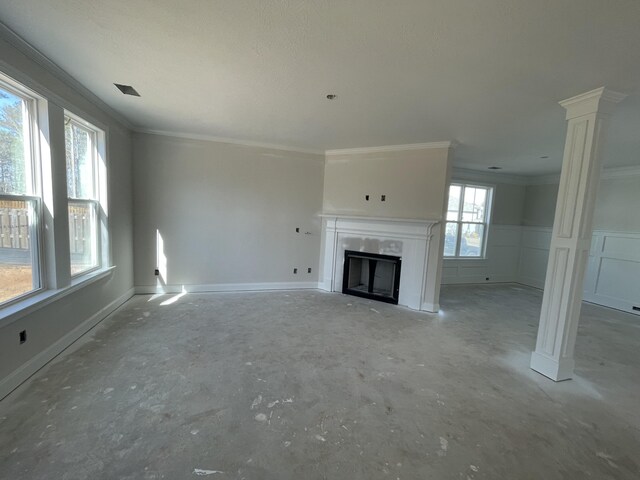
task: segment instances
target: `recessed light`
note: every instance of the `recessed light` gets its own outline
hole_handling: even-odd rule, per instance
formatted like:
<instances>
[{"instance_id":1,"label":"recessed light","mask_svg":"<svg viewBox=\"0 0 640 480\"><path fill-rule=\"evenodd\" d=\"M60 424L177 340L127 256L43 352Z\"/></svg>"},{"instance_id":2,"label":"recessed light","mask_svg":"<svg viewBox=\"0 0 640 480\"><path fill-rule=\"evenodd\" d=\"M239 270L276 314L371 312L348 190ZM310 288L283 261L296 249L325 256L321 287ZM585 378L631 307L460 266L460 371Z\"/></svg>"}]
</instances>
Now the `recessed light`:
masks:
<instances>
[{"instance_id":1,"label":"recessed light","mask_svg":"<svg viewBox=\"0 0 640 480\"><path fill-rule=\"evenodd\" d=\"M333 100L337 98L337 95L333 94L330 94L326 95L326 97L328 100Z\"/></svg>"},{"instance_id":2,"label":"recessed light","mask_svg":"<svg viewBox=\"0 0 640 480\"><path fill-rule=\"evenodd\" d=\"M128 95L140 97L140 94L132 87L133 86L114 83L114 84L123 94Z\"/></svg>"},{"instance_id":3,"label":"recessed light","mask_svg":"<svg viewBox=\"0 0 640 480\"><path fill-rule=\"evenodd\" d=\"M489 166L488 169L491 170L501 170L502 168L503 167L495 166Z\"/></svg>"}]
</instances>

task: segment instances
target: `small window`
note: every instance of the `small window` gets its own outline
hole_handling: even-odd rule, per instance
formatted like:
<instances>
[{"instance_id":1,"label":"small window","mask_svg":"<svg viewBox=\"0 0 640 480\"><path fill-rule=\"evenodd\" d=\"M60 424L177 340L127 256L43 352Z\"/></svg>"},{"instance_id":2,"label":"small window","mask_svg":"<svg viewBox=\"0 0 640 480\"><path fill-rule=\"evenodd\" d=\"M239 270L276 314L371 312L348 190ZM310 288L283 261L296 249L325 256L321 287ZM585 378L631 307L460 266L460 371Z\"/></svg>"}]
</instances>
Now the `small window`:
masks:
<instances>
[{"instance_id":1,"label":"small window","mask_svg":"<svg viewBox=\"0 0 640 480\"><path fill-rule=\"evenodd\" d=\"M80 119L73 117L68 114L65 118L65 138L69 227L71 275L76 276L100 267L99 244L99 224L98 220L100 205L98 191L99 187L98 176L98 131L90 126Z\"/></svg>"},{"instance_id":2,"label":"small window","mask_svg":"<svg viewBox=\"0 0 640 480\"><path fill-rule=\"evenodd\" d=\"M42 288L39 259L39 248L40 236L39 215L41 200L39 189L39 159L36 153L37 127L35 110L37 99L31 96L19 84L0 74L0 303L6 303Z\"/></svg>"},{"instance_id":3,"label":"small window","mask_svg":"<svg viewBox=\"0 0 640 480\"><path fill-rule=\"evenodd\" d=\"M485 242L488 229L488 214L491 204L492 188L483 186L459 184L451 184L449 191L449 197L446 221L444 257L473 258L483 257L485 252Z\"/></svg>"}]
</instances>

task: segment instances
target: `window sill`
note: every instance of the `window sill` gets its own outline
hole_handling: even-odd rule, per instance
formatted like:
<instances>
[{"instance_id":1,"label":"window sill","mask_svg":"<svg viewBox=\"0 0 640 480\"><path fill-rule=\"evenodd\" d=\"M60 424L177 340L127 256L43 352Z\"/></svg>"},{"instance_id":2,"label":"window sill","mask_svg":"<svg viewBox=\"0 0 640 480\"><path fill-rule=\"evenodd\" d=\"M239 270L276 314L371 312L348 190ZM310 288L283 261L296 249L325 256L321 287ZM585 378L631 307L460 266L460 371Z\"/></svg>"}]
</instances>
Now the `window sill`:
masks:
<instances>
[{"instance_id":1,"label":"window sill","mask_svg":"<svg viewBox=\"0 0 640 480\"><path fill-rule=\"evenodd\" d=\"M87 274L74 278L69 286L54 290L45 290L34 294L23 300L5 307L0 310L0 328L6 327L17 320L73 293L84 287L96 282L111 275L116 267L112 266L107 268L91 272Z\"/></svg>"}]
</instances>

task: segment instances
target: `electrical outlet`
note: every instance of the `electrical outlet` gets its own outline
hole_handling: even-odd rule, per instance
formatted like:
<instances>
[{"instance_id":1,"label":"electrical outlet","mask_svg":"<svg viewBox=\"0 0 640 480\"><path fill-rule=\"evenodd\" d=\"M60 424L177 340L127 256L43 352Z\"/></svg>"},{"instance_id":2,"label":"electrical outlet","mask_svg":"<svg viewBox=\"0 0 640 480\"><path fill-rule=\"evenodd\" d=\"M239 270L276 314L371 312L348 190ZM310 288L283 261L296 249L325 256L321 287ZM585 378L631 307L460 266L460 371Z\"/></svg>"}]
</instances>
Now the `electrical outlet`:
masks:
<instances>
[{"instance_id":1,"label":"electrical outlet","mask_svg":"<svg viewBox=\"0 0 640 480\"><path fill-rule=\"evenodd\" d=\"M312 271L311 267L309 267L307 271L309 273L313 272Z\"/></svg>"},{"instance_id":2,"label":"electrical outlet","mask_svg":"<svg viewBox=\"0 0 640 480\"><path fill-rule=\"evenodd\" d=\"M384 202L386 201L386 195L381 195L381 201Z\"/></svg>"},{"instance_id":3,"label":"electrical outlet","mask_svg":"<svg viewBox=\"0 0 640 480\"><path fill-rule=\"evenodd\" d=\"M488 281L490 280L490 277L486 277L485 280Z\"/></svg>"},{"instance_id":4,"label":"electrical outlet","mask_svg":"<svg viewBox=\"0 0 640 480\"><path fill-rule=\"evenodd\" d=\"M154 271L154 275L157 276L161 275L160 274L159 269L155 269Z\"/></svg>"},{"instance_id":5,"label":"electrical outlet","mask_svg":"<svg viewBox=\"0 0 640 480\"><path fill-rule=\"evenodd\" d=\"M20 344L24 344L27 340L27 337L26 330L24 330L19 332L19 342Z\"/></svg>"},{"instance_id":6,"label":"electrical outlet","mask_svg":"<svg viewBox=\"0 0 640 480\"><path fill-rule=\"evenodd\" d=\"M297 226L295 230L297 234L298 233L300 232L300 228L298 227Z\"/></svg>"},{"instance_id":7,"label":"electrical outlet","mask_svg":"<svg viewBox=\"0 0 640 480\"><path fill-rule=\"evenodd\" d=\"M368 201L369 201L370 197L369 195L365 195L365 200Z\"/></svg>"},{"instance_id":8,"label":"electrical outlet","mask_svg":"<svg viewBox=\"0 0 640 480\"><path fill-rule=\"evenodd\" d=\"M293 271L294 274L297 274L298 273L298 269L296 268L294 268Z\"/></svg>"}]
</instances>

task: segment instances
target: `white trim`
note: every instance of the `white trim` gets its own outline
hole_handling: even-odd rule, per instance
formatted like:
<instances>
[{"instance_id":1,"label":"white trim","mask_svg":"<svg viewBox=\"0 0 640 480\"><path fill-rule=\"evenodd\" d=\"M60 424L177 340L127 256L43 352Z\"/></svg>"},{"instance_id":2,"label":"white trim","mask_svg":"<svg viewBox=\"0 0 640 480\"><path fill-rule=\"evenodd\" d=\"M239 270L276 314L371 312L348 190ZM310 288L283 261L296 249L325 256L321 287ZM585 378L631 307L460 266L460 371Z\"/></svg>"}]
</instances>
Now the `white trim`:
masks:
<instances>
[{"instance_id":1,"label":"white trim","mask_svg":"<svg viewBox=\"0 0 640 480\"><path fill-rule=\"evenodd\" d=\"M140 285L135 287L135 295L152 294L165 294L184 293L230 292L253 291L294 290L311 289L318 289L318 282L269 282L265 283L248 283L226 284L205 284L183 285Z\"/></svg>"},{"instance_id":2,"label":"white trim","mask_svg":"<svg viewBox=\"0 0 640 480\"><path fill-rule=\"evenodd\" d=\"M421 306L420 310L429 313L438 313L440 309L440 305L431 303L424 302Z\"/></svg>"},{"instance_id":3,"label":"white trim","mask_svg":"<svg viewBox=\"0 0 640 480\"><path fill-rule=\"evenodd\" d=\"M31 60L42 67L55 77L70 87L99 109L101 110L127 128L132 129L133 125L123 116L102 100L90 90L46 56L35 48L7 26L0 21L0 37L19 51ZM67 102L63 100L60 96L54 94L48 89L43 87L37 89L45 91L49 100L53 100L61 106L67 105Z\"/></svg>"},{"instance_id":4,"label":"white trim","mask_svg":"<svg viewBox=\"0 0 640 480\"><path fill-rule=\"evenodd\" d=\"M558 360L550 356L539 353L540 352L532 352L530 367L535 371L557 382L572 379L575 363L572 358L562 358Z\"/></svg>"},{"instance_id":5,"label":"white trim","mask_svg":"<svg viewBox=\"0 0 640 480\"><path fill-rule=\"evenodd\" d=\"M623 178L631 176L640 176L640 165L636 166L619 167L604 169L601 175L601 180L606 179Z\"/></svg>"},{"instance_id":6,"label":"white trim","mask_svg":"<svg viewBox=\"0 0 640 480\"><path fill-rule=\"evenodd\" d=\"M116 267L112 266L101 270L86 273L73 279L71 285L57 290L46 290L33 294L21 301L2 307L0 314L0 328L5 327L23 317L40 309L77 291L82 288L108 276Z\"/></svg>"},{"instance_id":7,"label":"white trim","mask_svg":"<svg viewBox=\"0 0 640 480\"><path fill-rule=\"evenodd\" d=\"M406 151L426 149L441 149L456 148L458 142L452 141L443 141L437 142L396 145L379 146L373 147L351 148L327 150L324 152L326 156L347 155L352 155L374 153Z\"/></svg>"},{"instance_id":8,"label":"white trim","mask_svg":"<svg viewBox=\"0 0 640 480\"><path fill-rule=\"evenodd\" d=\"M499 183L521 185L525 185L529 184L529 178L525 176L511 174L497 173L493 173L482 171L478 171L467 168L453 167L452 174L452 184L455 180L474 181L484 181L494 183Z\"/></svg>"},{"instance_id":9,"label":"white trim","mask_svg":"<svg viewBox=\"0 0 640 480\"><path fill-rule=\"evenodd\" d=\"M625 94L613 91L604 86L572 97L558 102L563 107L566 109L585 102L589 102L593 100L602 100L613 103L618 103L627 97L627 94Z\"/></svg>"},{"instance_id":10,"label":"white trim","mask_svg":"<svg viewBox=\"0 0 640 480\"><path fill-rule=\"evenodd\" d=\"M134 289L132 288L107 305L77 326L53 344L48 347L26 362L0 381L0 400L8 395L34 374L66 349L76 341L127 301L134 295Z\"/></svg>"},{"instance_id":11,"label":"white trim","mask_svg":"<svg viewBox=\"0 0 640 480\"><path fill-rule=\"evenodd\" d=\"M299 147L295 147L261 142L209 135L205 134L194 134L182 132L160 130L141 128L133 128L134 132L138 133L178 138L194 140L207 141L258 148L262 148L300 153L320 155L324 155L324 150L307 149Z\"/></svg>"},{"instance_id":12,"label":"white trim","mask_svg":"<svg viewBox=\"0 0 640 480\"><path fill-rule=\"evenodd\" d=\"M361 216L347 215L328 213L322 213L318 215L323 218L334 218L340 220L350 220L372 222L381 222L404 223L428 224L437 223L442 220L438 218L428 219L400 218L396 217L377 217Z\"/></svg>"},{"instance_id":13,"label":"white trim","mask_svg":"<svg viewBox=\"0 0 640 480\"><path fill-rule=\"evenodd\" d=\"M427 296L434 297L431 291L425 293L428 269L437 268L437 262L441 261L430 248L433 227L441 222L437 220L423 220L403 221L403 219L339 216L324 215L322 232L324 239L321 256L319 288L326 291L342 292L342 263L344 259L344 251L348 249L358 249L365 252L388 254L401 257L403 261L400 281L401 287L397 304L415 310L420 310L425 302L422 300ZM365 248L364 240L371 241L390 241L394 246L387 252L384 247L377 246Z\"/></svg>"},{"instance_id":14,"label":"white trim","mask_svg":"<svg viewBox=\"0 0 640 480\"><path fill-rule=\"evenodd\" d=\"M635 166L612 167L603 169L600 178L601 181L610 179L631 177L640 176L640 165ZM526 178L526 185L560 184L560 174L558 173L552 174L535 176Z\"/></svg>"}]
</instances>

